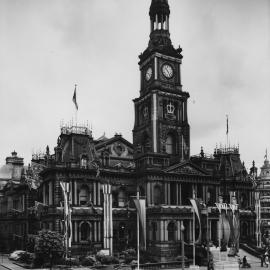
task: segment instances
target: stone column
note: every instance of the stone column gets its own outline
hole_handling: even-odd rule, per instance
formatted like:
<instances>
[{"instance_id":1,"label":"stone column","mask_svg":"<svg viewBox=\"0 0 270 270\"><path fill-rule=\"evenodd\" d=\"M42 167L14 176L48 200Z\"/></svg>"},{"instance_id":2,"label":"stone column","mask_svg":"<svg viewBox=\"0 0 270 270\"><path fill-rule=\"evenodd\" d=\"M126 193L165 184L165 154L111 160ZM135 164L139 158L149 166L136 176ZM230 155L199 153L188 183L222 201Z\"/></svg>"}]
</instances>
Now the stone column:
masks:
<instances>
[{"instance_id":1,"label":"stone column","mask_svg":"<svg viewBox=\"0 0 270 270\"><path fill-rule=\"evenodd\" d=\"M77 180L74 180L74 204L75 206L78 205L77 190Z\"/></svg>"},{"instance_id":2,"label":"stone column","mask_svg":"<svg viewBox=\"0 0 270 270\"><path fill-rule=\"evenodd\" d=\"M52 195L53 191L52 187L52 183L50 180L49 185L49 205L52 205Z\"/></svg>"},{"instance_id":3,"label":"stone column","mask_svg":"<svg viewBox=\"0 0 270 270\"><path fill-rule=\"evenodd\" d=\"M74 240L76 244L78 241L78 222L76 221L74 221L75 228L74 231Z\"/></svg>"},{"instance_id":4,"label":"stone column","mask_svg":"<svg viewBox=\"0 0 270 270\"><path fill-rule=\"evenodd\" d=\"M167 183L168 191L168 195L167 204L170 205L171 205L170 191L170 187L171 183L172 182Z\"/></svg>"},{"instance_id":5,"label":"stone column","mask_svg":"<svg viewBox=\"0 0 270 270\"><path fill-rule=\"evenodd\" d=\"M182 202L182 196L181 192L182 188L182 184L180 182L179 184L179 205L180 205L184 204Z\"/></svg>"},{"instance_id":6,"label":"stone column","mask_svg":"<svg viewBox=\"0 0 270 270\"><path fill-rule=\"evenodd\" d=\"M99 220L98 225L98 240L100 243L101 239L101 223Z\"/></svg>"},{"instance_id":7,"label":"stone column","mask_svg":"<svg viewBox=\"0 0 270 270\"><path fill-rule=\"evenodd\" d=\"M177 240L179 240L180 242L181 238L181 222L179 219L177 222Z\"/></svg>"},{"instance_id":8,"label":"stone column","mask_svg":"<svg viewBox=\"0 0 270 270\"><path fill-rule=\"evenodd\" d=\"M97 240L97 223L98 222L94 221L94 242L98 241Z\"/></svg>"},{"instance_id":9,"label":"stone column","mask_svg":"<svg viewBox=\"0 0 270 270\"><path fill-rule=\"evenodd\" d=\"M147 197L146 195L147 199L147 205L150 206L148 205L152 204L151 199L151 191L150 187L151 189L150 184L151 183L147 182L147 192L146 193Z\"/></svg>"},{"instance_id":10,"label":"stone column","mask_svg":"<svg viewBox=\"0 0 270 270\"><path fill-rule=\"evenodd\" d=\"M97 185L97 204L100 205L101 203L100 198L101 194L100 187L100 182L98 182Z\"/></svg>"},{"instance_id":11,"label":"stone column","mask_svg":"<svg viewBox=\"0 0 270 270\"><path fill-rule=\"evenodd\" d=\"M164 199L164 204L168 204L168 183L165 183L164 185L165 187L164 196L165 194Z\"/></svg>"},{"instance_id":12,"label":"stone column","mask_svg":"<svg viewBox=\"0 0 270 270\"><path fill-rule=\"evenodd\" d=\"M164 222L162 219L160 222L160 241L163 242L164 240Z\"/></svg>"},{"instance_id":13,"label":"stone column","mask_svg":"<svg viewBox=\"0 0 270 270\"><path fill-rule=\"evenodd\" d=\"M165 236L164 237L165 241L168 241L168 229L167 231L168 222L166 219L164 222L164 230Z\"/></svg>"},{"instance_id":14,"label":"stone column","mask_svg":"<svg viewBox=\"0 0 270 270\"><path fill-rule=\"evenodd\" d=\"M97 186L95 181L93 184L93 195L92 202L95 206L97 204L97 200L95 199L97 199L96 197L97 191L96 190Z\"/></svg>"},{"instance_id":15,"label":"stone column","mask_svg":"<svg viewBox=\"0 0 270 270\"><path fill-rule=\"evenodd\" d=\"M45 184L44 182L42 187L43 195L43 203L45 204L46 203L45 200Z\"/></svg>"},{"instance_id":16,"label":"stone column","mask_svg":"<svg viewBox=\"0 0 270 270\"><path fill-rule=\"evenodd\" d=\"M109 184L103 184L104 200L104 205L103 209L104 213L104 248L106 248L110 250L110 255L114 254L113 253L113 247L112 243L113 233L112 211L112 202L111 185Z\"/></svg>"}]
</instances>

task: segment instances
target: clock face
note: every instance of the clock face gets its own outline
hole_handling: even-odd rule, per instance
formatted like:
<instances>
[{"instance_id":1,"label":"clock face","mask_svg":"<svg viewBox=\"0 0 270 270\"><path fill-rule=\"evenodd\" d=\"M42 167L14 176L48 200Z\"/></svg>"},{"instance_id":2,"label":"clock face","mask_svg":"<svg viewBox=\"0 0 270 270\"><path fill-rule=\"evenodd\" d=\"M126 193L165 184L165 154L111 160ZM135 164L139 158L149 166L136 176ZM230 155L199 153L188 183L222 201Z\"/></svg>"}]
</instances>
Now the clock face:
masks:
<instances>
[{"instance_id":1,"label":"clock face","mask_svg":"<svg viewBox=\"0 0 270 270\"><path fill-rule=\"evenodd\" d=\"M149 67L146 72L145 75L146 82L147 81L149 81L151 79L152 75L152 69L153 68Z\"/></svg>"},{"instance_id":2,"label":"clock face","mask_svg":"<svg viewBox=\"0 0 270 270\"><path fill-rule=\"evenodd\" d=\"M170 78L172 78L174 74L173 69L169 64L164 64L162 67L162 72L165 77L169 79Z\"/></svg>"}]
</instances>

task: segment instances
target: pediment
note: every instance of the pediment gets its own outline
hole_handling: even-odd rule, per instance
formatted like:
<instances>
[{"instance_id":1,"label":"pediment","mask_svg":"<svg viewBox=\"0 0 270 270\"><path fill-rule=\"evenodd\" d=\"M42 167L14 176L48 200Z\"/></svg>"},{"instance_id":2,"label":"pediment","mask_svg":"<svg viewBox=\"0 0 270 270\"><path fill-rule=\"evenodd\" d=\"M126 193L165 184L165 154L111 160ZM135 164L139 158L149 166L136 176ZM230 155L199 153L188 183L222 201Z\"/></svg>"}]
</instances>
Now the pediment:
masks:
<instances>
[{"instance_id":1,"label":"pediment","mask_svg":"<svg viewBox=\"0 0 270 270\"><path fill-rule=\"evenodd\" d=\"M186 162L181 162L172 166L171 166L165 170L165 172L170 173L184 174L193 175L205 176L209 176L208 172L196 165L189 161L184 161Z\"/></svg>"},{"instance_id":2,"label":"pediment","mask_svg":"<svg viewBox=\"0 0 270 270\"><path fill-rule=\"evenodd\" d=\"M101 154L102 153L107 153L110 157L121 158L133 158L133 154L134 150L133 149L133 145L122 137L122 136L117 135L119 136L114 136L114 137L96 145L96 149L97 153Z\"/></svg>"}]
</instances>

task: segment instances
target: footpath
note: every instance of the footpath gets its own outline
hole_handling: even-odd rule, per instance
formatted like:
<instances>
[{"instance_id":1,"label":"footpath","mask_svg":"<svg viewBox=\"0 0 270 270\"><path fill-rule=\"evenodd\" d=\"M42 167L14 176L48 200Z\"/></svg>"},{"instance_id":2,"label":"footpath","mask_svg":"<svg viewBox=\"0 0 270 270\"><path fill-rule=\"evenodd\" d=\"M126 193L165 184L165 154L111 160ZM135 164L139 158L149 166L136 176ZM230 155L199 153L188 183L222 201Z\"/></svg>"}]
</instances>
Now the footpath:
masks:
<instances>
[{"instance_id":1,"label":"footpath","mask_svg":"<svg viewBox=\"0 0 270 270\"><path fill-rule=\"evenodd\" d=\"M27 269L20 266L15 264L11 261L8 259L8 255L2 255L2 257L0 257L0 265L1 265L0 269L15 270L24 270ZM260 259L257 258L251 255L245 251L240 249L239 252L239 256L241 259L242 261L243 256L246 256L247 258L248 263L252 264L251 265L251 269L257 270L258 269L262 270L261 266L260 265ZM89 270L90 268L86 267L76 268L78 267L72 269L81 270ZM207 267L202 266L201 268L200 266L200 270L207 270ZM221 260L230 260L230 259L226 257L226 258L222 256ZM48 268L43 268L41 269L34 269L37 270L51 270ZM212 251L213 253L217 253L218 250L214 251L213 249ZM172 270L180 270L178 269L169 269ZM215 254L216 255L215 257L219 255Z\"/></svg>"}]
</instances>

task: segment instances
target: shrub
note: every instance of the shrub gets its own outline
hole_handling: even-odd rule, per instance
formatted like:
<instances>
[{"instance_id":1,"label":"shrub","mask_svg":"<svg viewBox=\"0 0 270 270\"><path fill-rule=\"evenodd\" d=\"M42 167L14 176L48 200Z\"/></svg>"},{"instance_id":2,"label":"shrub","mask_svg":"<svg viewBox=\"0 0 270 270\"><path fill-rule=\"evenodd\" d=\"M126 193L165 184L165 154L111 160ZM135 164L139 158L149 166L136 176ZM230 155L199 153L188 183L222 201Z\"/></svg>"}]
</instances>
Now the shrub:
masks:
<instances>
[{"instance_id":1,"label":"shrub","mask_svg":"<svg viewBox=\"0 0 270 270\"><path fill-rule=\"evenodd\" d=\"M63 241L63 237L59 233L52 231L47 230L43 230L38 232L38 235L35 242L35 250L34 248L36 258L35 263L41 263L43 259L43 263L49 263L54 262L56 258L58 258L62 256L64 250Z\"/></svg>"},{"instance_id":2,"label":"shrub","mask_svg":"<svg viewBox=\"0 0 270 270\"><path fill-rule=\"evenodd\" d=\"M78 258L70 257L72 258L69 258L65 259L65 263L66 265L75 266L79 266L80 264L80 262Z\"/></svg>"},{"instance_id":3,"label":"shrub","mask_svg":"<svg viewBox=\"0 0 270 270\"><path fill-rule=\"evenodd\" d=\"M33 253L25 252L26 253L22 253L19 259L19 261L23 263L30 264L32 263L34 259L34 255Z\"/></svg>"},{"instance_id":4,"label":"shrub","mask_svg":"<svg viewBox=\"0 0 270 270\"><path fill-rule=\"evenodd\" d=\"M101 263L104 264L108 265L113 264L119 264L119 260L115 257L114 256L104 255L101 259Z\"/></svg>"},{"instance_id":5,"label":"shrub","mask_svg":"<svg viewBox=\"0 0 270 270\"><path fill-rule=\"evenodd\" d=\"M93 256L88 256L81 258L81 265L84 266L93 266L96 262L96 258Z\"/></svg>"}]
</instances>

